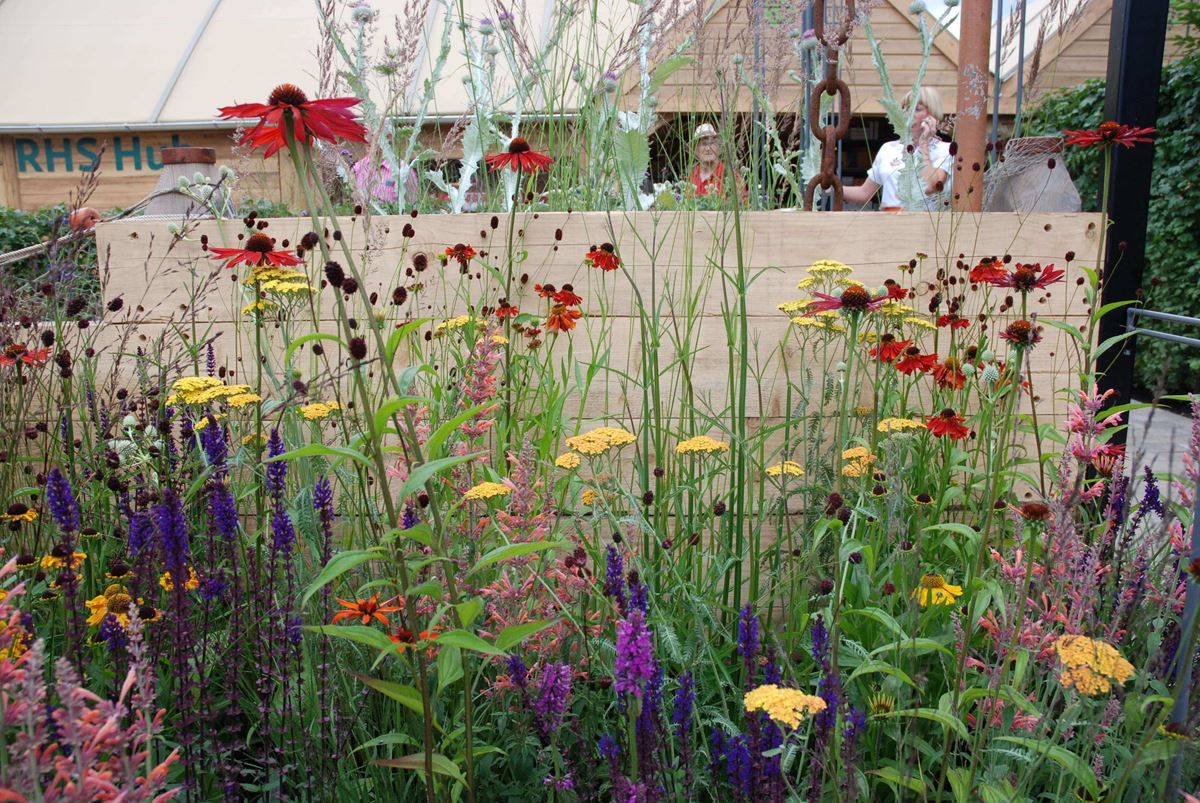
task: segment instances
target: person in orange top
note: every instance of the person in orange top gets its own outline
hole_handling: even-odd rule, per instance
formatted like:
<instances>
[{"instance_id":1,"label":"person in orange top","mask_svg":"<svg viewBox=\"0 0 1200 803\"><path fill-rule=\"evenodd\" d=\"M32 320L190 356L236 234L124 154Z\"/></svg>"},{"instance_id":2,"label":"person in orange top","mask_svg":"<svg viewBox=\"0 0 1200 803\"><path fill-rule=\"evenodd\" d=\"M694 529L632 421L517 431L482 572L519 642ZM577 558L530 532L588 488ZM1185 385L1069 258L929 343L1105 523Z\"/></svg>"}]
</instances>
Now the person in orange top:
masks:
<instances>
[{"instance_id":1,"label":"person in orange top","mask_svg":"<svg viewBox=\"0 0 1200 803\"><path fill-rule=\"evenodd\" d=\"M720 139L714 126L705 122L696 128L693 138L697 163L690 175L689 179L694 195L698 197L711 195L720 196L725 190L725 166L720 159ZM735 172L734 176L740 196L745 200L747 195L745 184Z\"/></svg>"}]
</instances>

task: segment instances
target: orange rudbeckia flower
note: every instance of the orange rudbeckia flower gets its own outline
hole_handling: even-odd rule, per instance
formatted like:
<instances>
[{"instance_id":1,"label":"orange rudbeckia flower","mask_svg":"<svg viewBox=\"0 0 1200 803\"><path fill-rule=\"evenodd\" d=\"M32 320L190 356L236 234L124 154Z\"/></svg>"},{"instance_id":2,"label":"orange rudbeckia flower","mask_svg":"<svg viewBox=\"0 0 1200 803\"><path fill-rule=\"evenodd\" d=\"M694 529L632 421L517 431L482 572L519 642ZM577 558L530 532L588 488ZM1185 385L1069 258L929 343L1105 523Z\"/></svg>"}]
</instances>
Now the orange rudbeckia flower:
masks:
<instances>
[{"instance_id":1,"label":"orange rudbeckia flower","mask_svg":"<svg viewBox=\"0 0 1200 803\"><path fill-rule=\"evenodd\" d=\"M402 610L402 606L397 605L379 604L379 594L375 593L370 599L359 599L353 602L337 598L337 602L346 609L336 612L331 621L331 625L345 618L360 618L363 625L369 624L372 619L376 619L386 625L391 625L386 614Z\"/></svg>"}]
</instances>

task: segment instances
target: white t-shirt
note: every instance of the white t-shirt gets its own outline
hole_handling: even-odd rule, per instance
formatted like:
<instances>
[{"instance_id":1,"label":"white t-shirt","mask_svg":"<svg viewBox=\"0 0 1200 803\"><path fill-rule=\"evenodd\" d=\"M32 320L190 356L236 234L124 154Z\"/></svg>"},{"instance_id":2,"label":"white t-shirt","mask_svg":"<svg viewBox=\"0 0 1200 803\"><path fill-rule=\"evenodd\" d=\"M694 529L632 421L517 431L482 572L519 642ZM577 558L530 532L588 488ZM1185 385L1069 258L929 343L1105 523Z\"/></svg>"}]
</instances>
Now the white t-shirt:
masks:
<instances>
[{"instance_id":1,"label":"white t-shirt","mask_svg":"<svg viewBox=\"0 0 1200 803\"><path fill-rule=\"evenodd\" d=\"M880 147L868 175L870 180L881 186L881 207L904 207L899 186L901 179L911 182L908 195L914 198L924 198L924 209L936 210L942 207L945 194L949 189L953 163L949 143L935 138L930 141L930 156L935 168L946 171L947 177L943 192L926 195L919 176L919 168L923 158L918 150L913 152L912 159L918 169L902 172L907 154L907 146L898 141L887 142Z\"/></svg>"}]
</instances>

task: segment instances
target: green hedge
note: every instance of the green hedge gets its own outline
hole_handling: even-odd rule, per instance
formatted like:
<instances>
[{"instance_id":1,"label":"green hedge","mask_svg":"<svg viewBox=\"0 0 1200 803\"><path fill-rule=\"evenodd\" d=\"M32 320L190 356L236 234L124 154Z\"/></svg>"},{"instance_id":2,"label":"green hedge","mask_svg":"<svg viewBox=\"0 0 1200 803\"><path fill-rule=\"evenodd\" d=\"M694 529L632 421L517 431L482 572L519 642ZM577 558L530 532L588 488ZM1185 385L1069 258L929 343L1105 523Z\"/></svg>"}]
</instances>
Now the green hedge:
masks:
<instances>
[{"instance_id":1,"label":"green hedge","mask_svg":"<svg viewBox=\"0 0 1200 803\"><path fill-rule=\"evenodd\" d=\"M1200 317L1200 217L1195 206L1200 160L1200 53L1192 53L1164 68L1160 88L1154 170L1150 198L1143 302L1150 309ZM1166 393L1200 391L1200 350L1146 338L1138 338L1135 383L1144 390L1155 391L1161 385ZM1102 121L1105 82L1094 79L1076 88L1047 96L1027 115L1025 127L1028 134L1052 134L1067 129L1093 128ZM1087 210L1097 208L1100 162L1094 149L1069 149L1066 159ZM1160 329L1200 338L1200 330L1166 325Z\"/></svg>"}]
</instances>

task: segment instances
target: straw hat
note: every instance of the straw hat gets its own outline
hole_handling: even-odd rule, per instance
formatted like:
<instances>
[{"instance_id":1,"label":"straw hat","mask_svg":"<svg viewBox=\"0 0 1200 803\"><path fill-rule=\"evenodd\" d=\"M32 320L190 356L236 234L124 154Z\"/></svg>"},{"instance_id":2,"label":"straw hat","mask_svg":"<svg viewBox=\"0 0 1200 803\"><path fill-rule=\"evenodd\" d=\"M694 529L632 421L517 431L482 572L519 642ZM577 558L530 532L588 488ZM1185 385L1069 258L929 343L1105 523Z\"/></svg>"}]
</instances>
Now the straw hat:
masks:
<instances>
[{"instance_id":1,"label":"straw hat","mask_svg":"<svg viewBox=\"0 0 1200 803\"><path fill-rule=\"evenodd\" d=\"M718 132L712 124L705 123L698 126L695 130L692 138L696 141L708 138L714 138L718 136Z\"/></svg>"}]
</instances>

